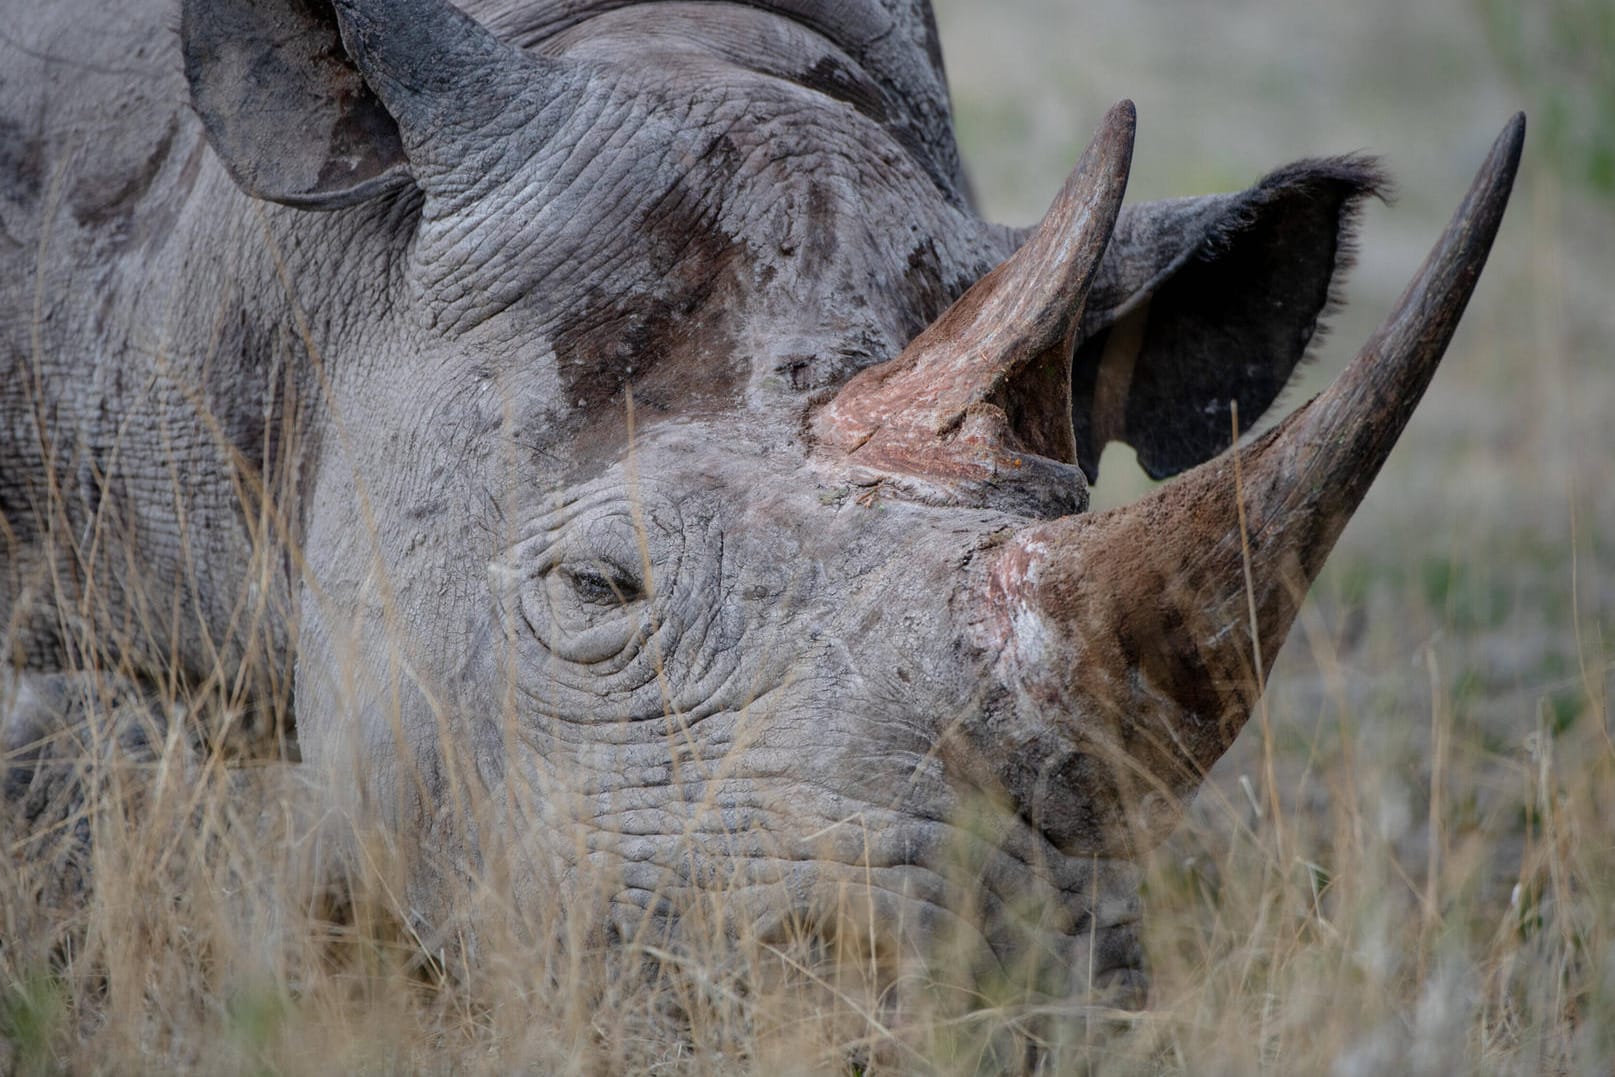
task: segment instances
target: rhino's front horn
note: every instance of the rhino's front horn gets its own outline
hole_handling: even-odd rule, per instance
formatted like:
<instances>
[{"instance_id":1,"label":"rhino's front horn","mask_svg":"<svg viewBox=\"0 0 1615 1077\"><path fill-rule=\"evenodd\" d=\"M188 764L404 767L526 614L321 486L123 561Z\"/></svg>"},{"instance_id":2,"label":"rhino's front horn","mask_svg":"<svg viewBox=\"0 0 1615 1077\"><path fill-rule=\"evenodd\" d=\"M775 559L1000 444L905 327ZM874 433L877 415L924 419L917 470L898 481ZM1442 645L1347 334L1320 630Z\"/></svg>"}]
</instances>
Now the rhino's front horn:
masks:
<instances>
[{"instance_id":1,"label":"rhino's front horn","mask_svg":"<svg viewBox=\"0 0 1615 1077\"><path fill-rule=\"evenodd\" d=\"M948 489L1005 475L1012 480L1026 455L1073 465L1077 455L1071 427L1071 355L1086 296L1105 252L1121 206L1129 172L1136 119L1131 101L1114 105L1047 214L1016 253L976 283L894 359L862 372L814 417L814 429L820 443L846 453L857 464L876 472L907 476Z\"/></svg>"},{"instance_id":2,"label":"rhino's front horn","mask_svg":"<svg viewBox=\"0 0 1615 1077\"><path fill-rule=\"evenodd\" d=\"M991 568L986 603L1000 629L1009 671L1042 711L1042 727L1019 751L1026 790L1010 790L1054 840L1071 849L1148 845L1172 826L1179 806L1233 741L1258 699L1267 669L1325 558L1399 436L1440 361L1480 274L1506 207L1521 153L1525 124L1523 114L1508 123L1446 232L1392 313L1334 384L1267 434L1208 462L1135 504L1099 515L1067 517L1019 531Z\"/></svg>"}]
</instances>

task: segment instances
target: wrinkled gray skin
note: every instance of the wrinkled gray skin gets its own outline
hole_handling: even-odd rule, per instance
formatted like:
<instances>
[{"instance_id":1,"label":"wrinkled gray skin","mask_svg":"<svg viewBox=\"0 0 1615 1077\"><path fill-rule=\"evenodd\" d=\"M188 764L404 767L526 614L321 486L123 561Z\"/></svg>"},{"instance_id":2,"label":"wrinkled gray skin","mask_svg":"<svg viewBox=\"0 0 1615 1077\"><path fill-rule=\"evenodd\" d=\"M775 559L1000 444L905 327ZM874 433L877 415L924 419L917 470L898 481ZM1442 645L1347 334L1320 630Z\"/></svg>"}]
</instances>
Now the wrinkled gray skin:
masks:
<instances>
[{"instance_id":1,"label":"wrinkled gray skin","mask_svg":"<svg viewBox=\"0 0 1615 1077\"><path fill-rule=\"evenodd\" d=\"M1025 795L1027 760L996 752L1042 718L979 626L984 553L1039 519L1079 511L1103 440L1125 436L1165 475L1224 448L1229 396L1251 423L1288 379L1330 294L1352 205L1376 180L1358 161L1301 164L1248 193L1128 208L1108 249L1074 352L1080 458L956 505L872 496L813 450L807 410L861 369L891 358L1022 238L976 219L959 168L934 32L924 4L709 4L470 0L464 8L502 40L418 1L346 4L346 51L404 134L371 138L368 176L329 179L317 85L303 123L292 91L240 58L264 47L232 29L235 58L197 60L188 86L180 47L237 5L195 0L180 37L170 0L6 0L0 77L0 630L15 671L2 697L12 815L43 817L35 743L73 710L58 673L98 665L144 683L210 686L257 715L292 697L302 764L323 769L337 806L378 819L424 851L409 900L429 927L442 873L475 868L479 842L452 807L450 770L468 761L489 791L536 788L538 818L510 818L537 851L517 897L535 906L567 897L580 855L620 873L609 922L628 934L651 906L670 924L691 894L719 887L765 937L789 923L830 926L837 885L872 888L882 924L915 952L943 925L977 933L1000 962L1043 946L1079 988L1141 985L1134 868L1101 827L1100 789L1060 788L1062 819L1047 826ZM1150 323L1130 327L1139 405L1100 424L1083 403L1114 322L1150 299ZM978 797L1008 807L992 848L955 816ZM962 844L985 866L971 894L940 863ZM1007 906L1042 899L1061 914L1029 929Z\"/></svg>"}]
</instances>

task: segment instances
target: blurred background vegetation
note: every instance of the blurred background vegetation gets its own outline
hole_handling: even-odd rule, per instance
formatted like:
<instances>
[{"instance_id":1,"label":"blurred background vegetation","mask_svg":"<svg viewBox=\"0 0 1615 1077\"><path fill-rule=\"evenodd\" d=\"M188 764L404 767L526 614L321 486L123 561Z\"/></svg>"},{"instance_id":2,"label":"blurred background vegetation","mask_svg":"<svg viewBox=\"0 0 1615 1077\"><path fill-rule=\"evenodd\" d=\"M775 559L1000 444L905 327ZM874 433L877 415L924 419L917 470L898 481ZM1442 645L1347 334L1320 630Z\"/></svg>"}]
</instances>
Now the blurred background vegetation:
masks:
<instances>
[{"instance_id":1,"label":"blurred background vegetation","mask_svg":"<svg viewBox=\"0 0 1615 1077\"><path fill-rule=\"evenodd\" d=\"M1529 5L1502 0L1476 0L1476 6L1502 68L1536 107L1538 137L1544 155L1570 180L1605 198L1615 198L1615 4L1607 0L1543 0Z\"/></svg>"}]
</instances>

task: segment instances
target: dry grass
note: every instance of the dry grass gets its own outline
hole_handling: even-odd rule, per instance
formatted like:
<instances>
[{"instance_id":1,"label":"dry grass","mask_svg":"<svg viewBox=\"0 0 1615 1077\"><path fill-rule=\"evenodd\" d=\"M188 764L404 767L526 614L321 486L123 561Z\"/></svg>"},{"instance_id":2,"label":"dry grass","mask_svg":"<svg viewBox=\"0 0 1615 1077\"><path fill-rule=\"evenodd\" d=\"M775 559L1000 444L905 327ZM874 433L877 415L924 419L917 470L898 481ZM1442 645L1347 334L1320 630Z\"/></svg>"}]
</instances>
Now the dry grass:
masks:
<instances>
[{"instance_id":1,"label":"dry grass","mask_svg":"<svg viewBox=\"0 0 1615 1077\"><path fill-rule=\"evenodd\" d=\"M411 851L335 817L312 817L296 771L234 760L226 685L193 699L173 689L160 710L207 721L162 722L112 696L95 699L98 732L62 751L88 760L91 797L43 851L0 831L11 855L0 859L0 1073L91 1072L984 1072L1016 1064L1036 1039L1046 1073L1604 1073L1615 1067L1615 750L1610 731L1615 507L1602 484L1615 453L1611 214L1529 167L1486 283L1444 373L1328 570L1275 669L1268 744L1252 728L1214 773L1186 825L1146 863L1146 942L1154 983L1149 1011L1116 1015L1034 1001L1032 968L984 985L945 941L894 1013L891 976L855 938L757 938L729 918L720 893L691 909L679 940L643 935L607 948L599 912L584 901L537 918L515 915L506 899L519 848L451 888L452 931L423 939L402 879ZM1028 27L1001 26L987 9L941 4L966 138L988 204L1010 219L1034 216L1108 99L1130 93L1142 106L1136 192L1148 197L1235 185L1288 156L1375 145L1401 166L1404 205L1371 221L1353 307L1320 360L1318 379L1336 368L1399 286L1513 101L1460 2L1433 4L1415 14L1379 0L1350 15L1322 2L1266 13L1251 2L1172 31L1182 12L1116 2L1070 10L1035 4ZM1116 455L1106 459L1108 498L1137 491ZM340 854L354 880L351 893L326 889L323 870ZM83 616L81 648L92 666L110 650ZM87 904L65 893L79 869L96 881ZM485 819L497 810L471 794L462 810Z\"/></svg>"}]
</instances>

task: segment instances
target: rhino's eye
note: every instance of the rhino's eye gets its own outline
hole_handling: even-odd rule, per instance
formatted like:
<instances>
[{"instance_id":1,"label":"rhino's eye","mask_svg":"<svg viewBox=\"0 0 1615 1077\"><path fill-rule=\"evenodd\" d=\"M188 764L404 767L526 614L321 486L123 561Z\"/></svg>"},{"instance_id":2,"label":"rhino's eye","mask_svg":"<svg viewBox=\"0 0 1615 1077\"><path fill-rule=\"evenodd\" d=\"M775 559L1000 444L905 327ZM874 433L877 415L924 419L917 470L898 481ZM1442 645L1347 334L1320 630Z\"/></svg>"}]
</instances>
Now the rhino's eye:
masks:
<instances>
[{"instance_id":1,"label":"rhino's eye","mask_svg":"<svg viewBox=\"0 0 1615 1077\"><path fill-rule=\"evenodd\" d=\"M580 601L589 605L610 608L628 605L643 598L643 586L634 574L610 564L596 562L562 567L559 573Z\"/></svg>"}]
</instances>

